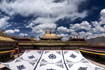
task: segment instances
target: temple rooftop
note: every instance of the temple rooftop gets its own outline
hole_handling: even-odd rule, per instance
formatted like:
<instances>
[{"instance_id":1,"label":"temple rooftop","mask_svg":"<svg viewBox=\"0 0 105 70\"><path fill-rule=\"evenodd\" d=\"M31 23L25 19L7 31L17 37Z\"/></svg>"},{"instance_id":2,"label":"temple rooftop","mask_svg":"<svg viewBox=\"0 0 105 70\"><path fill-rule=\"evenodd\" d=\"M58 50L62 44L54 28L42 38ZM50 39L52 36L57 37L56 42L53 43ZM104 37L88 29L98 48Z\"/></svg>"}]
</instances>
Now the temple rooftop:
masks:
<instances>
[{"instance_id":1,"label":"temple rooftop","mask_svg":"<svg viewBox=\"0 0 105 70\"><path fill-rule=\"evenodd\" d=\"M62 37L59 37L55 34L57 33L52 33L50 30L50 33L45 32L45 36L41 37L39 37L41 41L42 40L61 40Z\"/></svg>"}]
</instances>

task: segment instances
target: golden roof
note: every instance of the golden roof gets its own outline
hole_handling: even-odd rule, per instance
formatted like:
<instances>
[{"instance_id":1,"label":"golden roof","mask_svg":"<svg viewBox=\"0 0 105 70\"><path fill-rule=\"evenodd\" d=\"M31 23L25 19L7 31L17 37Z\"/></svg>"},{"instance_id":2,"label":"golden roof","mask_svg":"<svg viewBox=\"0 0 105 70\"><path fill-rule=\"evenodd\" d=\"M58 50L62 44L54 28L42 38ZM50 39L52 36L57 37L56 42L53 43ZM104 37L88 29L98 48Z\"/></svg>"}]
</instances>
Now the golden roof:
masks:
<instances>
[{"instance_id":1,"label":"golden roof","mask_svg":"<svg viewBox=\"0 0 105 70\"><path fill-rule=\"evenodd\" d=\"M36 39L32 38L31 37L31 41L36 41Z\"/></svg>"},{"instance_id":2,"label":"golden roof","mask_svg":"<svg viewBox=\"0 0 105 70\"><path fill-rule=\"evenodd\" d=\"M0 36L0 41L8 41L13 42L16 41L8 37Z\"/></svg>"},{"instance_id":3,"label":"golden roof","mask_svg":"<svg viewBox=\"0 0 105 70\"><path fill-rule=\"evenodd\" d=\"M55 35L57 34L53 33L46 33L44 37L41 37L41 39L60 39L62 38Z\"/></svg>"},{"instance_id":4,"label":"golden roof","mask_svg":"<svg viewBox=\"0 0 105 70\"><path fill-rule=\"evenodd\" d=\"M44 35L47 37L55 37L57 35L53 33L50 34L48 33Z\"/></svg>"}]
</instances>

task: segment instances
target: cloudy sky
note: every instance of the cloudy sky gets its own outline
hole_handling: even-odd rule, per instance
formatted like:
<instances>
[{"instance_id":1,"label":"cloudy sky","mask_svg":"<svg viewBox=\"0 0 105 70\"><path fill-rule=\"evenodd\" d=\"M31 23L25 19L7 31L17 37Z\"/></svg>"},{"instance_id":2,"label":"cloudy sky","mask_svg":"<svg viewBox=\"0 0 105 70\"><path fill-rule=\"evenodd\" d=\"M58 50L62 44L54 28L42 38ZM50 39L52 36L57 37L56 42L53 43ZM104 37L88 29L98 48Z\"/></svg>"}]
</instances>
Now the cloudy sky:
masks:
<instances>
[{"instance_id":1,"label":"cloudy sky","mask_svg":"<svg viewBox=\"0 0 105 70\"><path fill-rule=\"evenodd\" d=\"M52 31L56 31L56 32L58 36L62 36L64 40L66 40L71 36L85 37L87 39L93 38L101 36L105 36L105 0L0 0L0 30L5 29L5 33L6 33L9 35L14 36L16 35L22 37L24 36L24 34L28 36L29 37L32 35L34 35L37 40L39 36L43 36L45 32L50 30L51 27Z\"/></svg>"}]
</instances>

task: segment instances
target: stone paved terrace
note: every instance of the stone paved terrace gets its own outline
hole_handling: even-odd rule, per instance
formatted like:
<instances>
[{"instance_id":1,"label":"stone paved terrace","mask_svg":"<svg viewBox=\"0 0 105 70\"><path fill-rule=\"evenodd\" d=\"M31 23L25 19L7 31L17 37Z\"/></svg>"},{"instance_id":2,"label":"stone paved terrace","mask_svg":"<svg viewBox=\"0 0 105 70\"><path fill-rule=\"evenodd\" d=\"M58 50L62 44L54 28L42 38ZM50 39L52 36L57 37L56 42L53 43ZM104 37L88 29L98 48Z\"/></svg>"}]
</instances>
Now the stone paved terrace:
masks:
<instances>
[{"instance_id":1,"label":"stone paved terrace","mask_svg":"<svg viewBox=\"0 0 105 70\"><path fill-rule=\"evenodd\" d=\"M92 60L88 59L90 62L98 66L105 68L105 65L98 63ZM2 65L0 65L0 68L5 67ZM17 56L19 55L15 55L15 58L19 57ZM21 54L20 53L20 55L21 55ZM104 68L104 70L105 70L105 69Z\"/></svg>"}]
</instances>

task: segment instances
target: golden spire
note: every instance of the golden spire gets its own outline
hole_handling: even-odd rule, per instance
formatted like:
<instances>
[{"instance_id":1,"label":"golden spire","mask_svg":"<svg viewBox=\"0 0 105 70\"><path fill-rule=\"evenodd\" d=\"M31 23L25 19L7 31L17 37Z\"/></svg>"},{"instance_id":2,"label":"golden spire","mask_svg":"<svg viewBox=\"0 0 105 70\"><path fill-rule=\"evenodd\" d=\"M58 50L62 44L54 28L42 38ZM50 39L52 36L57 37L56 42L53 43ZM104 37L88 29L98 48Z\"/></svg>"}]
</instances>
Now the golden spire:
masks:
<instances>
[{"instance_id":1,"label":"golden spire","mask_svg":"<svg viewBox=\"0 0 105 70\"><path fill-rule=\"evenodd\" d=\"M25 39L25 35L24 33L24 37Z\"/></svg>"},{"instance_id":2,"label":"golden spire","mask_svg":"<svg viewBox=\"0 0 105 70\"><path fill-rule=\"evenodd\" d=\"M56 30L54 30L55 35L56 34Z\"/></svg>"},{"instance_id":3,"label":"golden spire","mask_svg":"<svg viewBox=\"0 0 105 70\"><path fill-rule=\"evenodd\" d=\"M70 36L70 41L72 38L72 36Z\"/></svg>"},{"instance_id":4,"label":"golden spire","mask_svg":"<svg viewBox=\"0 0 105 70\"><path fill-rule=\"evenodd\" d=\"M29 38L34 39L34 35L30 35L32 36Z\"/></svg>"},{"instance_id":5,"label":"golden spire","mask_svg":"<svg viewBox=\"0 0 105 70\"><path fill-rule=\"evenodd\" d=\"M4 37L4 32L5 34L4 29L3 27L2 34Z\"/></svg>"},{"instance_id":6,"label":"golden spire","mask_svg":"<svg viewBox=\"0 0 105 70\"><path fill-rule=\"evenodd\" d=\"M47 31L45 31L45 34L47 34Z\"/></svg>"},{"instance_id":7,"label":"golden spire","mask_svg":"<svg viewBox=\"0 0 105 70\"><path fill-rule=\"evenodd\" d=\"M52 32L50 27L50 29L50 35Z\"/></svg>"}]
</instances>

